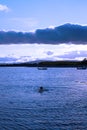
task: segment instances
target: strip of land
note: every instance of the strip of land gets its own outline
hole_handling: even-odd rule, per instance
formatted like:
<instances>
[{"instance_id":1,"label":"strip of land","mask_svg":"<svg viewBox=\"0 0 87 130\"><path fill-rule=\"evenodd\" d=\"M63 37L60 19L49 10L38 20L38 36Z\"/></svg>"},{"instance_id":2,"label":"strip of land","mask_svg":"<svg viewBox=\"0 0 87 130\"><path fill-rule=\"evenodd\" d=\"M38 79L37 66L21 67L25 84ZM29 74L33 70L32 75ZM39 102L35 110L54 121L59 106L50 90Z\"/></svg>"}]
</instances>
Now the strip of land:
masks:
<instances>
[{"instance_id":1,"label":"strip of land","mask_svg":"<svg viewBox=\"0 0 87 130\"><path fill-rule=\"evenodd\" d=\"M0 67L87 67L87 60L82 60L84 61L46 61L34 62L36 61L32 62L18 63L0 63Z\"/></svg>"}]
</instances>

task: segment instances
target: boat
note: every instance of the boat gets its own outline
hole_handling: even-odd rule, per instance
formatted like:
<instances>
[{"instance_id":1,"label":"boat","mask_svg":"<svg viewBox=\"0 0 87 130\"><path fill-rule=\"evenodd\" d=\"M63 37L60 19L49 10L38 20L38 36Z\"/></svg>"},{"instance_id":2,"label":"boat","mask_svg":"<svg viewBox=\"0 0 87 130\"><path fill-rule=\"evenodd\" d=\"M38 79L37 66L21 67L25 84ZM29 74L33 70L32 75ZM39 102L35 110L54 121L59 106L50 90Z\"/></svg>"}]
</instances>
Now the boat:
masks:
<instances>
[{"instance_id":1,"label":"boat","mask_svg":"<svg viewBox=\"0 0 87 130\"><path fill-rule=\"evenodd\" d=\"M86 66L80 66L76 68L80 70L82 69L83 70L87 69L86 68Z\"/></svg>"},{"instance_id":2,"label":"boat","mask_svg":"<svg viewBox=\"0 0 87 130\"><path fill-rule=\"evenodd\" d=\"M38 67L38 70L47 70L47 67Z\"/></svg>"}]
</instances>

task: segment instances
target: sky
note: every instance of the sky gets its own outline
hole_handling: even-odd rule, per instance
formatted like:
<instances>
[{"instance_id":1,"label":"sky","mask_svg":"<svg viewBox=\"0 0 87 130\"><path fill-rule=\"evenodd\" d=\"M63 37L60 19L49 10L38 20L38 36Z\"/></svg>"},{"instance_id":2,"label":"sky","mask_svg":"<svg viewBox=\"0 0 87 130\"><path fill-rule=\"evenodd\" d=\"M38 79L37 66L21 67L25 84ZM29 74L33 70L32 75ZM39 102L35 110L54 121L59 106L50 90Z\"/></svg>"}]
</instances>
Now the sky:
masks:
<instances>
[{"instance_id":1,"label":"sky","mask_svg":"<svg viewBox=\"0 0 87 130\"><path fill-rule=\"evenodd\" d=\"M0 0L0 31L6 32L11 31L18 32L22 32L23 34L32 32L37 39L39 37L37 32L42 32L47 31L46 29L48 28L48 32L49 31L55 31L57 27L59 27L63 25L67 25L67 23L70 23L70 25L81 25L81 27L87 26L87 18L86 14L87 10L87 0L13 0L15 1L9 0ZM82 41L77 40L78 44L74 44L72 41L68 41L68 45L65 40L61 43L61 41L57 42L59 43L54 44L50 41L45 44L45 39L43 42L41 38L38 44L38 40L33 43L27 42L26 44L21 41L21 43L14 44L14 41L9 44L0 43L0 62L5 62L5 61L9 62L13 62L13 61L17 62L21 62L37 60L81 60L86 57L87 57L87 45L85 40L85 44L84 45ZM44 35L44 33L41 34ZM39 43L42 42L41 44Z\"/></svg>"}]
</instances>

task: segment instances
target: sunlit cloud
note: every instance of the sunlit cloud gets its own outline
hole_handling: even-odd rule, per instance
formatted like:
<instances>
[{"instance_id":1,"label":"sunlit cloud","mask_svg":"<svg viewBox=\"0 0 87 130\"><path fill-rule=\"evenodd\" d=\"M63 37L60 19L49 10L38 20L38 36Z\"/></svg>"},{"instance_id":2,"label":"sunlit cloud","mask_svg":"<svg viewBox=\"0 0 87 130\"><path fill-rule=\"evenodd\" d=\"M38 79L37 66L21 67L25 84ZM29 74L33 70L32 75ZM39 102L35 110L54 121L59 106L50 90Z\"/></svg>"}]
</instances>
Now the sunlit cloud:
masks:
<instances>
[{"instance_id":1,"label":"sunlit cloud","mask_svg":"<svg viewBox=\"0 0 87 130\"><path fill-rule=\"evenodd\" d=\"M54 45L50 44L49 45L47 44L12 44L10 45L0 45L0 55L1 61L5 61L6 57L7 59L7 61L11 62L11 60L15 62L26 62L40 60L49 60L53 61L58 60L81 60L87 57L87 45L81 45L69 44L71 45L65 44Z\"/></svg>"},{"instance_id":2,"label":"sunlit cloud","mask_svg":"<svg viewBox=\"0 0 87 130\"><path fill-rule=\"evenodd\" d=\"M52 25L51 25L47 28L54 29L56 27Z\"/></svg>"},{"instance_id":3,"label":"sunlit cloud","mask_svg":"<svg viewBox=\"0 0 87 130\"><path fill-rule=\"evenodd\" d=\"M10 9L5 5L0 4L0 11L3 11L8 12Z\"/></svg>"},{"instance_id":4,"label":"sunlit cloud","mask_svg":"<svg viewBox=\"0 0 87 130\"><path fill-rule=\"evenodd\" d=\"M83 58L87 57L87 51L85 51L81 50L83 51L79 50L81 51L76 50L75 51L67 52L63 55L57 56L64 59L72 59L70 60L79 59L85 59Z\"/></svg>"}]
</instances>

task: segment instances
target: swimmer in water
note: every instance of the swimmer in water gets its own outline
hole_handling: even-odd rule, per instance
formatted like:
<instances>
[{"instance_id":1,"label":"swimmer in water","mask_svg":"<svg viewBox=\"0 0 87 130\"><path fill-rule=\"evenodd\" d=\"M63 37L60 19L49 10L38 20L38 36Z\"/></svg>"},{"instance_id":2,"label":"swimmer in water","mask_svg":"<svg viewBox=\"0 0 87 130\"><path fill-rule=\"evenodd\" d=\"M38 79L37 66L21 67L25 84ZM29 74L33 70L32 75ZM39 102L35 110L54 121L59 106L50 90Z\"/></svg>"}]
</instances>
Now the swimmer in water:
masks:
<instances>
[{"instance_id":1,"label":"swimmer in water","mask_svg":"<svg viewBox=\"0 0 87 130\"><path fill-rule=\"evenodd\" d=\"M40 93L42 93L44 90L45 89L41 86L38 91Z\"/></svg>"},{"instance_id":2,"label":"swimmer in water","mask_svg":"<svg viewBox=\"0 0 87 130\"><path fill-rule=\"evenodd\" d=\"M41 86L41 88L40 86L38 92L41 93L45 92L43 91L48 91L48 89L45 89L45 88Z\"/></svg>"}]
</instances>

